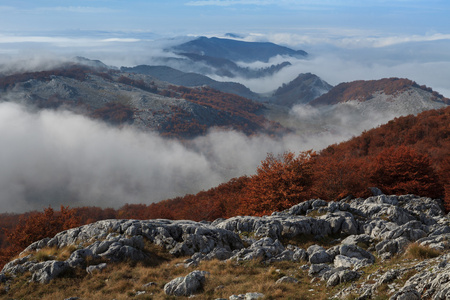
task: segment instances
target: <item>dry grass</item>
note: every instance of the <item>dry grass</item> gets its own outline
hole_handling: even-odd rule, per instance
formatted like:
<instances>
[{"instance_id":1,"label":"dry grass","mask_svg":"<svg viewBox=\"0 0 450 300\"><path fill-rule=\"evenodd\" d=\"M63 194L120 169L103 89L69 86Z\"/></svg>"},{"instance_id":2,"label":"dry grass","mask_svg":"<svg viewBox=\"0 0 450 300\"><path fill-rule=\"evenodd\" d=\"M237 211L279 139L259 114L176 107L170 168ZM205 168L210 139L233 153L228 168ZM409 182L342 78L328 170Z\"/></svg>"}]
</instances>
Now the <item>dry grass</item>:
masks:
<instances>
[{"instance_id":1,"label":"dry grass","mask_svg":"<svg viewBox=\"0 0 450 300\"><path fill-rule=\"evenodd\" d=\"M435 249L431 248L427 246L423 246L417 243L411 243L407 248L405 252L405 257L415 259L426 259L433 258L437 257L442 254L441 252Z\"/></svg>"},{"instance_id":2,"label":"dry grass","mask_svg":"<svg viewBox=\"0 0 450 300\"><path fill-rule=\"evenodd\" d=\"M187 297L174 297L165 295L163 289L165 284L171 280L180 276L184 276L195 270L203 270L209 272L204 289L194 298L203 299L228 298L232 295L243 294L250 292L258 292L266 295L263 299L274 299L323 300L328 299L347 285L343 284L328 289L325 282L311 280L306 271L299 268L306 262L278 262L268 265L258 261L237 262L233 261L223 262L215 260L202 262L197 267L184 268L183 261L187 258L175 258L162 248L147 242L145 248L149 256L148 260L138 263L134 262L108 263L107 267L103 272L89 275L82 268L69 272L45 285L28 282L32 274L25 274L17 278L11 285L8 294L4 290L5 284L0 284L0 299L63 299L71 297L78 297L82 299L187 299ZM424 255L422 247L410 246L405 255L399 255L388 261L377 260L374 264L363 269L365 275L354 284L359 284L370 274L408 265L414 261L409 256L430 256L430 249L426 247ZM72 253L72 248L62 249L46 248L34 255L44 258L55 257L63 259ZM276 284L277 280L285 275L296 278L299 284ZM302 240L289 241L304 248L314 240L307 237ZM414 274L410 273L395 281L401 283ZM329 245L332 241L324 239L323 244ZM378 293L379 299L383 299L383 293ZM150 286L144 286L150 282L156 283ZM383 291L383 285L378 291ZM146 293L137 295L140 291Z\"/></svg>"},{"instance_id":3,"label":"dry grass","mask_svg":"<svg viewBox=\"0 0 450 300\"><path fill-rule=\"evenodd\" d=\"M110 264L102 273L87 275L85 271L81 269L54 280L45 285L28 282L32 274L25 274L14 281L10 288L10 292L0 296L17 299L64 299L70 297L79 297L83 299L172 299L176 298L164 294L163 288L166 283L177 277L186 275L196 269L210 272L202 293L196 295L196 299L204 299L227 298L234 294L244 294L250 292L259 292L267 295L264 299L306 299L323 300L328 298L330 291L321 283L312 283L306 272L299 269L300 264L289 262L281 262L268 266L258 261L238 262L204 261L196 268L186 268L181 264L185 258L179 258L161 264L157 266L150 266L140 263L135 264L125 263ZM276 280L286 275L299 279L300 284L275 284ZM143 287L148 282L153 282L157 285ZM143 291L146 293L136 296L138 291ZM187 297L178 297L175 299L187 299Z\"/></svg>"}]
</instances>

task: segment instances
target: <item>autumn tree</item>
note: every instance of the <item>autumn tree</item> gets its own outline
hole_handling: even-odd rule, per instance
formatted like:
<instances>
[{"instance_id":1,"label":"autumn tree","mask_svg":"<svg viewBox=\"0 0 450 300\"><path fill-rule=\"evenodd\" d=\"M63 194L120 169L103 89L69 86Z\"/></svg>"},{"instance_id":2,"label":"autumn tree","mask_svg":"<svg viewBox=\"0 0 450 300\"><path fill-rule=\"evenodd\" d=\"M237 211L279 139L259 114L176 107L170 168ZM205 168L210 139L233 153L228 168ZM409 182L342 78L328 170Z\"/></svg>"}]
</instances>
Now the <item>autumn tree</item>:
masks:
<instances>
[{"instance_id":1,"label":"autumn tree","mask_svg":"<svg viewBox=\"0 0 450 300\"><path fill-rule=\"evenodd\" d=\"M447 156L442 162L440 167L440 177L442 184L444 188L444 206L446 210L446 211L450 211L450 156Z\"/></svg>"},{"instance_id":2,"label":"autumn tree","mask_svg":"<svg viewBox=\"0 0 450 300\"><path fill-rule=\"evenodd\" d=\"M442 196L442 187L440 184L436 173L431 166L431 162L427 155L418 153L416 150L407 146L389 147L382 151L374 158L370 172L370 180L373 185L381 189L384 193L391 194L414 194L436 198Z\"/></svg>"},{"instance_id":3,"label":"autumn tree","mask_svg":"<svg viewBox=\"0 0 450 300\"><path fill-rule=\"evenodd\" d=\"M328 155L318 156L316 160L314 175L315 177L314 183L315 189L319 198L327 200L339 200L347 196L352 195L356 197L363 197L368 196L368 189L369 185L367 175L368 164L367 159L351 157L339 153L336 155L330 156Z\"/></svg>"},{"instance_id":4,"label":"autumn tree","mask_svg":"<svg viewBox=\"0 0 450 300\"><path fill-rule=\"evenodd\" d=\"M75 210L62 206L60 212L56 212L50 207L46 208L43 212L36 212L20 218L19 223L15 228L6 231L7 240L10 245L2 254L0 258L1 263L5 263L10 258L21 251L34 242L47 237L52 237L57 234L57 233L80 225L79 219L75 214Z\"/></svg>"},{"instance_id":5,"label":"autumn tree","mask_svg":"<svg viewBox=\"0 0 450 300\"><path fill-rule=\"evenodd\" d=\"M243 190L240 213L250 215L259 215L259 216L286 209L300 202L307 200L312 196L313 174L313 157L316 155L311 151L301 152L298 156L291 152L286 152L282 155L276 156L270 153L257 169L257 174L251 176L246 186Z\"/></svg>"}]
</instances>

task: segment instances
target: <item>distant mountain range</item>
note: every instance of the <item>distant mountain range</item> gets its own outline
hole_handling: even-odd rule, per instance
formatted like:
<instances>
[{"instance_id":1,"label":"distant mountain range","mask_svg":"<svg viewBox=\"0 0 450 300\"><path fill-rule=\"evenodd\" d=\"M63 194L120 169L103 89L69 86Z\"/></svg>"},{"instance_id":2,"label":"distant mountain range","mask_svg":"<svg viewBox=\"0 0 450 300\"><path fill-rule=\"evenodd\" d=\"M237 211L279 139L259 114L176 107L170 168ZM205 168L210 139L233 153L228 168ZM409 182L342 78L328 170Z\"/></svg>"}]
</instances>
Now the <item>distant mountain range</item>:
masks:
<instances>
[{"instance_id":1,"label":"distant mountain range","mask_svg":"<svg viewBox=\"0 0 450 300\"><path fill-rule=\"evenodd\" d=\"M250 135L260 132L265 132L271 134L285 131L280 125L268 120L263 114L266 106L246 98L205 87L193 88L171 85L148 75L128 73L112 70L105 72L100 72L87 66L74 65L70 67L41 72L24 73L0 78L0 100L5 101L11 101L26 102L40 109L64 108L99 119L115 125L127 124L142 130L149 130L158 132L164 136L187 138L205 134L207 130L214 127L238 130Z\"/></svg>"},{"instance_id":2,"label":"distant mountain range","mask_svg":"<svg viewBox=\"0 0 450 300\"><path fill-rule=\"evenodd\" d=\"M38 108L65 108L120 126L125 124L144 130L156 131L165 136L189 138L204 134L212 127L238 130L250 135L261 132L271 134L290 132L334 132L342 129L356 127L361 123L380 124L398 116L419 113L423 111L447 106L450 101L431 89L407 79L391 78L343 83L333 87L314 74L304 73L270 93L256 94L240 83L216 81L198 72L186 72L167 66L154 66L142 65L117 69L111 68L100 61L77 57L74 62L49 71L22 73L0 77L0 100L26 102ZM266 61L275 55L284 55L294 57L306 57L306 53L270 43L252 43L226 39L201 37L170 49L179 52L182 57L169 59L186 60L191 64L233 74L244 72L251 77L272 75L290 63L284 63L263 69L241 68L233 61ZM371 123L373 116L377 116L377 123Z\"/></svg>"},{"instance_id":3,"label":"distant mountain range","mask_svg":"<svg viewBox=\"0 0 450 300\"><path fill-rule=\"evenodd\" d=\"M121 71L125 72L149 75L163 81L170 82L168 83L189 87L200 87L206 85L210 87L227 93L231 93L254 100L258 100L260 96L241 84L233 82L222 82L214 80L207 76L196 73L189 72L189 73L180 71L170 67L164 66L156 66L140 65L133 67L122 67Z\"/></svg>"},{"instance_id":4,"label":"distant mountain range","mask_svg":"<svg viewBox=\"0 0 450 300\"><path fill-rule=\"evenodd\" d=\"M175 54L175 56L152 57L153 65L161 65L170 67L188 73L196 73L204 75L212 75L231 78L259 78L272 75L291 65L289 60L294 59L302 59L308 56L304 50L295 50L282 46L271 43L251 42L240 41L232 39L214 38L200 37L188 42L166 49L167 52ZM269 63L270 57L281 56L285 61L258 68L250 68L241 63L262 62Z\"/></svg>"},{"instance_id":5,"label":"distant mountain range","mask_svg":"<svg viewBox=\"0 0 450 300\"><path fill-rule=\"evenodd\" d=\"M269 42L247 42L230 39L199 37L199 38L176 46L170 49L176 53L187 53L227 59L235 62L239 61L246 62L253 62L257 61L268 62L270 58L278 55L285 56L289 56L299 58L303 58L307 56L306 52L302 50L295 50Z\"/></svg>"}]
</instances>

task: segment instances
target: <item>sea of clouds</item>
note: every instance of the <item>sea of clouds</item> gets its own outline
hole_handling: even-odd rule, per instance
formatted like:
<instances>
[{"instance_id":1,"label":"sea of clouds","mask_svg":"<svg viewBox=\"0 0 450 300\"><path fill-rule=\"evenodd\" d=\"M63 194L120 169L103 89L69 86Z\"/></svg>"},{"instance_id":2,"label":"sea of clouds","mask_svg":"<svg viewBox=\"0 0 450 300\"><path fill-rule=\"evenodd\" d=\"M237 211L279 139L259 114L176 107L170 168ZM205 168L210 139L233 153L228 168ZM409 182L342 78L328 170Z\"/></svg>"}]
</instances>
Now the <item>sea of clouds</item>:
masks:
<instances>
[{"instance_id":1,"label":"sea of clouds","mask_svg":"<svg viewBox=\"0 0 450 300\"><path fill-rule=\"evenodd\" d=\"M206 135L187 142L164 139L152 132L140 132L128 127L116 128L67 111L44 110L37 111L3 96L0 108L0 212L20 212L38 209L51 205L119 207L126 203L149 203L207 189L238 176L254 174L257 167L269 152L278 153L289 151L320 150L328 145L342 141L383 123L396 116L372 113L361 122L356 122L351 110L341 110L337 115L322 109L300 106L293 107L290 115L294 123L316 123L324 129L319 132L307 131L275 138L262 135L248 137L239 132L212 130ZM245 39L266 40L306 50L311 54L307 59L290 59L292 65L271 77L259 79L212 77L217 80L236 81L244 84L256 92L266 93L293 79L301 73L312 72L333 85L343 82L361 79L377 79L385 77L404 77L429 86L450 98L450 54L445 51L449 42L446 38L411 39L400 43L384 40L315 41L298 35L248 35ZM65 64L76 56L98 59L109 65L117 67L159 63L161 57L177 57L164 49L195 37L150 40L134 39L70 40L57 38L34 41L24 38L15 42L1 35L2 54L0 60L0 74L31 71L46 70ZM268 63L240 64L246 67L259 68L286 61L286 57L275 57ZM324 124L324 118L335 121L335 126ZM30 43L39 49L30 51ZM415 51L409 51L413 44Z\"/></svg>"}]
</instances>

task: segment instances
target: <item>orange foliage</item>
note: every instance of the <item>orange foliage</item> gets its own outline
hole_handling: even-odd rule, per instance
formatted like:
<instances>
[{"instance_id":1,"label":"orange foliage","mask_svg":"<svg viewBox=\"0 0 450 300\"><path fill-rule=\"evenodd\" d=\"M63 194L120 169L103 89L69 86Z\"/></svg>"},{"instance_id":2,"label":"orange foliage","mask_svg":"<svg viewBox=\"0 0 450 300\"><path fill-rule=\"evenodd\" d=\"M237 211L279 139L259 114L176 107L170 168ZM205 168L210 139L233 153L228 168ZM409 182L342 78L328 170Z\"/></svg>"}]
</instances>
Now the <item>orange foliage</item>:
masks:
<instances>
[{"instance_id":1,"label":"orange foliage","mask_svg":"<svg viewBox=\"0 0 450 300\"><path fill-rule=\"evenodd\" d=\"M447 155L447 156L442 162L440 166L439 174L440 176L441 182L444 188L444 199L445 197L444 205L446 210L450 212L450 154ZM450 151L450 148L447 148L448 151Z\"/></svg>"},{"instance_id":2,"label":"orange foliage","mask_svg":"<svg viewBox=\"0 0 450 300\"><path fill-rule=\"evenodd\" d=\"M126 76L122 75L116 80L120 83L136 87L143 90L153 93L157 93L158 91L157 87L153 80L150 84L146 84L142 79L136 80L134 80Z\"/></svg>"},{"instance_id":3,"label":"orange foliage","mask_svg":"<svg viewBox=\"0 0 450 300\"><path fill-rule=\"evenodd\" d=\"M312 188L313 184L313 158L315 155L312 151L303 152L296 156L291 152L287 152L280 156L276 157L270 153L257 170L257 174L250 177L250 179L243 192L240 212L243 214L258 215L270 214L274 211L280 211L288 208L300 202L310 199L313 194Z\"/></svg>"},{"instance_id":4,"label":"orange foliage","mask_svg":"<svg viewBox=\"0 0 450 300\"><path fill-rule=\"evenodd\" d=\"M315 177L314 182L314 190L317 192L315 197L318 197L325 200L334 200L341 199L347 196L362 197L369 196L367 187L369 186L367 172L368 166L366 158L358 158L346 156L341 157L340 153L332 156L319 155L315 161L314 172Z\"/></svg>"},{"instance_id":5,"label":"orange foliage","mask_svg":"<svg viewBox=\"0 0 450 300\"><path fill-rule=\"evenodd\" d=\"M414 194L423 196L427 196L435 198L442 196L442 190L436 173L431 166L431 162L427 155L421 154L409 147L405 146L391 147L380 152L373 161L370 172L370 178L371 182L385 193L390 194Z\"/></svg>"},{"instance_id":6,"label":"orange foliage","mask_svg":"<svg viewBox=\"0 0 450 300\"><path fill-rule=\"evenodd\" d=\"M36 212L20 218L19 223L14 229L4 229L6 232L7 240L9 243L9 248L3 251L0 257L0 264L6 263L10 258L23 250L32 243L41 239L48 237L52 237L57 234L57 233L80 225L79 218L75 216L75 211L67 207L61 206L60 212L56 212L50 207L46 208L43 212Z\"/></svg>"}]
</instances>

